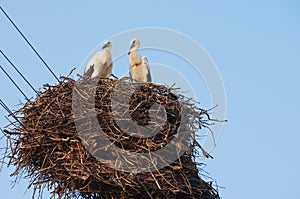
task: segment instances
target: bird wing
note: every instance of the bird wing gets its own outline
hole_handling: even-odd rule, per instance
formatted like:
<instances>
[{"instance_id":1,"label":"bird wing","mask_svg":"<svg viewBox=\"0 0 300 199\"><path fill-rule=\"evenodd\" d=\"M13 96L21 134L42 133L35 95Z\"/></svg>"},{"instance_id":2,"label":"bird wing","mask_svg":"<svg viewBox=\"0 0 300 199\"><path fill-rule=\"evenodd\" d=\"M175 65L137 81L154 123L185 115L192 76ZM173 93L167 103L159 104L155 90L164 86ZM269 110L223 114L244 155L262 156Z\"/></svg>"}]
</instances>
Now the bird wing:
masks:
<instances>
[{"instance_id":1,"label":"bird wing","mask_svg":"<svg viewBox=\"0 0 300 199\"><path fill-rule=\"evenodd\" d=\"M147 74L146 77L146 82L152 82L152 79L150 69L150 64L149 66L147 57L143 56L142 59L142 61L146 68L145 68L147 73L145 74Z\"/></svg>"},{"instance_id":2,"label":"bird wing","mask_svg":"<svg viewBox=\"0 0 300 199\"><path fill-rule=\"evenodd\" d=\"M129 66L129 71L130 81L133 82L131 71L131 66Z\"/></svg>"},{"instance_id":3,"label":"bird wing","mask_svg":"<svg viewBox=\"0 0 300 199\"><path fill-rule=\"evenodd\" d=\"M88 63L85 72L86 70L87 72L91 65L94 65L94 70L92 74L91 73L91 77L102 76L105 71L112 63L108 63L109 61L111 62L111 57L102 51L100 51L95 53Z\"/></svg>"},{"instance_id":4,"label":"bird wing","mask_svg":"<svg viewBox=\"0 0 300 199\"><path fill-rule=\"evenodd\" d=\"M85 74L87 72L92 65L94 65L95 68L97 61L97 60L99 56L99 53L102 54L99 52L96 52L91 58L86 66L85 70Z\"/></svg>"},{"instance_id":5,"label":"bird wing","mask_svg":"<svg viewBox=\"0 0 300 199\"><path fill-rule=\"evenodd\" d=\"M147 72L147 82L152 82L152 79L150 71L150 65L148 63L144 63L146 64Z\"/></svg>"},{"instance_id":6,"label":"bird wing","mask_svg":"<svg viewBox=\"0 0 300 199\"><path fill-rule=\"evenodd\" d=\"M94 65L95 64L91 65L88 67L87 66L85 73L84 71L84 76L91 77L92 73L93 75L94 69Z\"/></svg>"}]
</instances>

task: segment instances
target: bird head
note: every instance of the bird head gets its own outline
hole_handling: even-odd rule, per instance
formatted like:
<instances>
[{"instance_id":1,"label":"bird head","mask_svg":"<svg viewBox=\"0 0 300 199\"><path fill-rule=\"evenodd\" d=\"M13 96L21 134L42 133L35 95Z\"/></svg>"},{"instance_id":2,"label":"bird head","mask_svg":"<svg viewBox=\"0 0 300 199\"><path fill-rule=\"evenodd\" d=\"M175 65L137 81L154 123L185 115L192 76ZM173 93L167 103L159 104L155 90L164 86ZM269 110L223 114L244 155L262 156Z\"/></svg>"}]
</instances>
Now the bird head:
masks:
<instances>
[{"instance_id":1,"label":"bird head","mask_svg":"<svg viewBox=\"0 0 300 199\"><path fill-rule=\"evenodd\" d=\"M132 39L130 43L130 48L128 54L129 55L131 51L137 50L140 46L140 43L138 39Z\"/></svg>"},{"instance_id":2,"label":"bird head","mask_svg":"<svg viewBox=\"0 0 300 199\"><path fill-rule=\"evenodd\" d=\"M102 49L109 48L113 47L112 46L112 43L109 41L105 41L103 44L103 45Z\"/></svg>"}]
</instances>

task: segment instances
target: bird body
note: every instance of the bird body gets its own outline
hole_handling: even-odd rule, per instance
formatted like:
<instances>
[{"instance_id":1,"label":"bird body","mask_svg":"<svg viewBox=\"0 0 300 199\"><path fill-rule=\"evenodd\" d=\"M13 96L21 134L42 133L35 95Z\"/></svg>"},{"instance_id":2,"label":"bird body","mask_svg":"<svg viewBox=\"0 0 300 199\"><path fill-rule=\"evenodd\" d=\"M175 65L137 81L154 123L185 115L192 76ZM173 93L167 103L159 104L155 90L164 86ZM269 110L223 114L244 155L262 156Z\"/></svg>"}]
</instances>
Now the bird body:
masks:
<instances>
[{"instance_id":1,"label":"bird body","mask_svg":"<svg viewBox=\"0 0 300 199\"><path fill-rule=\"evenodd\" d=\"M132 79L133 80L137 82L151 82L152 80L150 72L150 68L146 57L142 57L142 61L140 65L137 65L130 67L130 75Z\"/></svg>"},{"instance_id":2,"label":"bird body","mask_svg":"<svg viewBox=\"0 0 300 199\"><path fill-rule=\"evenodd\" d=\"M139 42L137 39L133 39L131 42L131 44L130 49L128 53L129 57L129 64L130 64L129 68L129 72L131 80L131 81L140 82L150 82L152 81L150 71L150 67L148 63L148 61L146 57L140 55L137 51L137 50L139 47Z\"/></svg>"},{"instance_id":3,"label":"bird body","mask_svg":"<svg viewBox=\"0 0 300 199\"><path fill-rule=\"evenodd\" d=\"M129 55L129 62L130 66L134 67L139 66L142 62L142 56L136 51L131 51Z\"/></svg>"},{"instance_id":4,"label":"bird body","mask_svg":"<svg viewBox=\"0 0 300 199\"><path fill-rule=\"evenodd\" d=\"M104 46L102 47L102 51L96 52L93 56L89 61L86 67L85 71L85 75L88 75L91 77L93 78L98 76L103 77L108 77L112 75L112 58L110 50L111 46L111 42L104 42ZM88 73L88 71L92 71L92 73L90 75ZM90 69L93 67L93 70Z\"/></svg>"}]
</instances>

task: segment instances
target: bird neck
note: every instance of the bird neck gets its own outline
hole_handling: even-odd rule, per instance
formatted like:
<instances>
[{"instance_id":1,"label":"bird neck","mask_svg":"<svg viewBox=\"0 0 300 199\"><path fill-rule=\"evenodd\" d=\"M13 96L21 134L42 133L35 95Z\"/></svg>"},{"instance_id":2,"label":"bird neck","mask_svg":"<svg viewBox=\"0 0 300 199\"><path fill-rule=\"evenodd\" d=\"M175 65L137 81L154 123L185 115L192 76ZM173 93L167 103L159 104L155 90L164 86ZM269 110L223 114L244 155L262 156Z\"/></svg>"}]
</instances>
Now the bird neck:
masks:
<instances>
[{"instance_id":1,"label":"bird neck","mask_svg":"<svg viewBox=\"0 0 300 199\"><path fill-rule=\"evenodd\" d=\"M134 46L136 47L133 47L129 50L132 52L133 51L137 51L138 50L138 46Z\"/></svg>"},{"instance_id":2,"label":"bird neck","mask_svg":"<svg viewBox=\"0 0 300 199\"><path fill-rule=\"evenodd\" d=\"M110 48L104 48L102 51L107 54L110 54Z\"/></svg>"}]
</instances>

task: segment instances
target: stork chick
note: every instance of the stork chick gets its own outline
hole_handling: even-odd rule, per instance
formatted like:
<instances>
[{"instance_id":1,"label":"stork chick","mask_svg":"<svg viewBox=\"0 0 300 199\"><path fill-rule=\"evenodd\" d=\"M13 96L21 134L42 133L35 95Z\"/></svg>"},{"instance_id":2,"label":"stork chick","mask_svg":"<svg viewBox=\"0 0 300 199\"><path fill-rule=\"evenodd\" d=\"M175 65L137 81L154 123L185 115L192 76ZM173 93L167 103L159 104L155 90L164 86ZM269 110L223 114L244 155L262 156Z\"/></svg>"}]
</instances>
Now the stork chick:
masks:
<instances>
[{"instance_id":1,"label":"stork chick","mask_svg":"<svg viewBox=\"0 0 300 199\"><path fill-rule=\"evenodd\" d=\"M116 77L112 74L112 65L113 67L112 61L112 57L110 49L111 49L112 45L110 41L105 41L102 48L102 51L97 51L89 61L85 69L84 75L90 76L92 78L99 76L100 77L104 77L106 78L112 76Z\"/></svg>"},{"instance_id":2,"label":"stork chick","mask_svg":"<svg viewBox=\"0 0 300 199\"><path fill-rule=\"evenodd\" d=\"M133 39L130 44L130 48L128 53L129 57L129 65L130 63L129 70L129 74L132 82L150 82L152 81L150 71L150 67L148 63L148 61L146 57L139 54L137 51L140 46L140 43L138 39Z\"/></svg>"}]
</instances>

